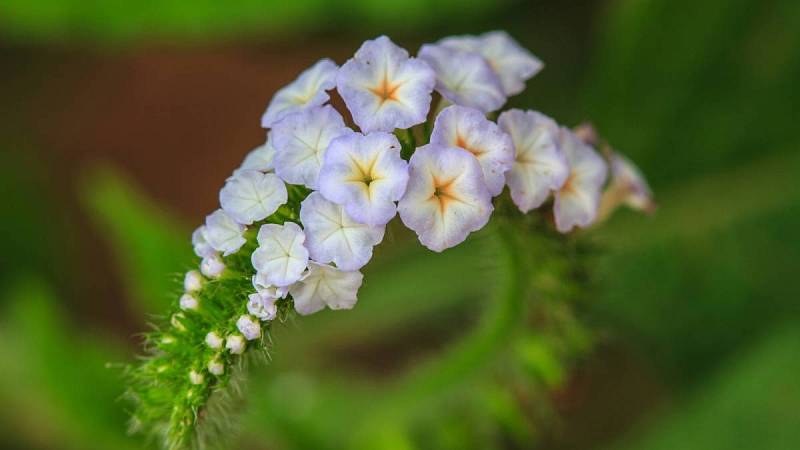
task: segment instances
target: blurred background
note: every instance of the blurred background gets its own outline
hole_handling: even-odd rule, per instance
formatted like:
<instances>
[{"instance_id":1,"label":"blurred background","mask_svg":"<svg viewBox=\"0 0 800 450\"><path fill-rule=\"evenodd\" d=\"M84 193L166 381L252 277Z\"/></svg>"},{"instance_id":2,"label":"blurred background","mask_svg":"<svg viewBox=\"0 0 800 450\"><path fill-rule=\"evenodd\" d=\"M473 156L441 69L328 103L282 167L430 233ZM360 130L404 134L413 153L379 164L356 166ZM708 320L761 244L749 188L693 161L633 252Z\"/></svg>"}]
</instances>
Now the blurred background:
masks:
<instances>
[{"instance_id":1,"label":"blurred background","mask_svg":"<svg viewBox=\"0 0 800 450\"><path fill-rule=\"evenodd\" d=\"M509 106L538 109L569 125L590 119L611 144L637 162L649 178L661 208L650 218L624 210L592 233L591 288L585 292L550 292L530 309L538 314L534 323L491 308L493 278L485 259L492 241L479 238L439 256L420 250L402 230L392 230L370 270L357 308L349 313L324 312L276 331L272 365L253 371L237 419L241 426L224 441L227 448L256 449L677 449L800 449L800 287L800 151L798 82L800 78L800 3L795 0L584 0L567 2L390 0L192 1L3 0L0 4L0 433L0 447L12 449L153 449L153 443L127 434L120 366L140 351L136 333L178 296L180 274L193 264L189 234L217 204L217 191L248 150L265 140L258 120L272 94L321 56L343 63L365 39L384 33L409 50L447 35L505 29L546 63L546 67Z\"/></svg>"}]
</instances>

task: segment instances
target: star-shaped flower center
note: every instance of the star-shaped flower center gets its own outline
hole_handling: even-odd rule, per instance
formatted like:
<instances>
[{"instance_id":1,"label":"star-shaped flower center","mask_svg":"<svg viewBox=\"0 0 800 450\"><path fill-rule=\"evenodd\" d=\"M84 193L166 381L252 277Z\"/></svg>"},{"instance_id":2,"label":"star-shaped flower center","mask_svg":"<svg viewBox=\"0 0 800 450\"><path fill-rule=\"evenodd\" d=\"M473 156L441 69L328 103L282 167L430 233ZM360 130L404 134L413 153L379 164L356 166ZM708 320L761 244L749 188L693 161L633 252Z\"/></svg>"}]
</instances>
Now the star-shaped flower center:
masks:
<instances>
[{"instance_id":1,"label":"star-shaped flower center","mask_svg":"<svg viewBox=\"0 0 800 450\"><path fill-rule=\"evenodd\" d=\"M397 92L403 83L401 82L393 82L389 80L388 74L384 74L382 81L378 86L368 88L372 93L379 97L381 101L381 105L389 101L398 101Z\"/></svg>"},{"instance_id":2,"label":"star-shaped flower center","mask_svg":"<svg viewBox=\"0 0 800 450\"><path fill-rule=\"evenodd\" d=\"M482 149L470 146L466 139L459 132L456 137L455 145L463 149L468 151L474 155L474 156L478 157L486 152Z\"/></svg>"},{"instance_id":3,"label":"star-shaped flower center","mask_svg":"<svg viewBox=\"0 0 800 450\"><path fill-rule=\"evenodd\" d=\"M463 202L455 193L455 184L458 177L454 177L446 180L443 180L434 176L433 181L434 190L430 200L438 202L440 211L443 215L452 202Z\"/></svg>"}]
</instances>

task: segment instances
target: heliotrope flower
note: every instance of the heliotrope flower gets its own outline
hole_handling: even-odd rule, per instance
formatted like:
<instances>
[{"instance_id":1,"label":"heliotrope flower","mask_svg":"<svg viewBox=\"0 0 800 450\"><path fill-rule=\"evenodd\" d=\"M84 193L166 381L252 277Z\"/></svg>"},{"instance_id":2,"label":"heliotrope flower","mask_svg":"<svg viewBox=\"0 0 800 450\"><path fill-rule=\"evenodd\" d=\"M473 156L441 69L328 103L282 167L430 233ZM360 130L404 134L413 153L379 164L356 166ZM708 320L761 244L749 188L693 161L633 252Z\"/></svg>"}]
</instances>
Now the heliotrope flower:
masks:
<instances>
[{"instance_id":1,"label":"heliotrope flower","mask_svg":"<svg viewBox=\"0 0 800 450\"><path fill-rule=\"evenodd\" d=\"M653 211L656 207L652 197L652 192L644 176L635 164L623 155L617 152L611 152L610 157L610 163L612 176L610 185L607 190L603 195L602 203L606 202L620 204L624 204L635 210L643 211L649 213Z\"/></svg>"},{"instance_id":2,"label":"heliotrope flower","mask_svg":"<svg viewBox=\"0 0 800 450\"><path fill-rule=\"evenodd\" d=\"M601 191L607 175L607 166L605 161L593 148L586 144L568 129L562 128L560 134L560 144L569 165L569 174L566 181L555 195L554 215L557 229L564 234L574 227L586 227L594 221L597 215Z\"/></svg>"},{"instance_id":3,"label":"heliotrope flower","mask_svg":"<svg viewBox=\"0 0 800 450\"><path fill-rule=\"evenodd\" d=\"M287 190L283 181L274 174L270 173L263 173L256 170L244 170L236 173L229 178L219 194L221 207L227 214L240 224L249 225L256 221L261 221L273 213L283 204L287 202Z\"/></svg>"},{"instance_id":4,"label":"heliotrope flower","mask_svg":"<svg viewBox=\"0 0 800 450\"><path fill-rule=\"evenodd\" d=\"M373 247L382 241L384 234L384 226L371 226L359 223L352 219L341 206L327 200L318 192L313 192L301 203L300 218L306 233L306 243L311 259L319 263L325 263L334 262L338 268L347 271L357 270L362 267L371 259Z\"/></svg>"},{"instance_id":5,"label":"heliotrope flower","mask_svg":"<svg viewBox=\"0 0 800 450\"><path fill-rule=\"evenodd\" d=\"M427 44L422 46L419 52L419 57L430 65L436 73L436 90L446 99L455 104L476 108L485 113L497 110L505 103L507 98L502 86L500 79L484 57L475 52L449 46L433 44Z\"/></svg>"},{"instance_id":6,"label":"heliotrope flower","mask_svg":"<svg viewBox=\"0 0 800 450\"><path fill-rule=\"evenodd\" d=\"M362 283L363 275L357 271L344 271L332 266L311 262L306 276L299 282L291 286L290 293L294 301L295 310L302 315L308 315L319 311L326 306L333 310L344 309L351 309L357 301L357 293Z\"/></svg>"},{"instance_id":7,"label":"heliotrope flower","mask_svg":"<svg viewBox=\"0 0 800 450\"><path fill-rule=\"evenodd\" d=\"M512 168L505 175L512 199L519 209L524 213L540 206L552 191L559 189L565 182L569 173L566 158L561 150L559 140L559 127L552 119L538 112L514 109L501 113L498 119L499 126L511 136L515 150L515 156Z\"/></svg>"},{"instance_id":8,"label":"heliotrope flower","mask_svg":"<svg viewBox=\"0 0 800 450\"><path fill-rule=\"evenodd\" d=\"M217 251L221 252L226 256L236 252L246 241L243 235L245 227L236 221L228 214L224 211L220 209L207 216L206 220L204 236L208 243Z\"/></svg>"},{"instance_id":9,"label":"heliotrope flower","mask_svg":"<svg viewBox=\"0 0 800 450\"><path fill-rule=\"evenodd\" d=\"M352 132L333 140L328 149L320 172L319 181L320 193L327 199L343 207L347 214L357 222L369 225L385 225L396 215L396 206L394 202L400 199L405 191L408 179L407 163L400 157L400 144L393 134L382 132L374 132L366 135Z\"/></svg>"},{"instance_id":10,"label":"heliotrope flower","mask_svg":"<svg viewBox=\"0 0 800 450\"><path fill-rule=\"evenodd\" d=\"M365 133L375 131L392 131L397 128L407 128L425 121L431 102L431 95L436 79L435 73L428 64L418 59L410 58L406 50L396 45L386 36L381 36L375 39L364 42L352 58L342 65L337 75L337 90L351 113L354 121Z\"/></svg>"},{"instance_id":11,"label":"heliotrope flower","mask_svg":"<svg viewBox=\"0 0 800 450\"><path fill-rule=\"evenodd\" d=\"M348 131L340 114L330 105L315 107L289 115L273 126L271 134L276 151L274 163L276 173L281 179L290 184L302 184L312 189L317 189L317 180L326 149L332 140Z\"/></svg>"},{"instance_id":12,"label":"heliotrope flower","mask_svg":"<svg viewBox=\"0 0 800 450\"><path fill-rule=\"evenodd\" d=\"M212 331L207 333L205 339L205 343L212 349L221 349L224 343L224 339L220 337L218 333Z\"/></svg>"},{"instance_id":13,"label":"heliotrope flower","mask_svg":"<svg viewBox=\"0 0 800 450\"><path fill-rule=\"evenodd\" d=\"M221 258L216 252L210 255L205 257L201 260L200 266L200 270L203 275L207 277L212 279L217 278L222 274L225 269L225 265Z\"/></svg>"},{"instance_id":14,"label":"heliotrope flower","mask_svg":"<svg viewBox=\"0 0 800 450\"><path fill-rule=\"evenodd\" d=\"M244 338L248 340L253 340L259 338L261 335L261 328L257 320L253 316L249 315L243 315L238 318L236 324L237 328Z\"/></svg>"},{"instance_id":15,"label":"heliotrope flower","mask_svg":"<svg viewBox=\"0 0 800 450\"><path fill-rule=\"evenodd\" d=\"M204 280L201 274L196 270L190 270L185 274L184 281L184 292L189 293L195 292L200 290L203 286Z\"/></svg>"},{"instance_id":16,"label":"heliotrope flower","mask_svg":"<svg viewBox=\"0 0 800 450\"><path fill-rule=\"evenodd\" d=\"M323 105L330 99L326 91L335 88L338 66L331 60L326 58L319 61L305 71L294 81L277 92L272 99L261 120L262 127L269 128L288 115L311 107Z\"/></svg>"},{"instance_id":17,"label":"heliotrope flower","mask_svg":"<svg viewBox=\"0 0 800 450\"><path fill-rule=\"evenodd\" d=\"M192 239L193 251L198 257L203 258L212 255L217 251L207 242L205 235L206 228L204 224L193 231L192 235Z\"/></svg>"},{"instance_id":18,"label":"heliotrope flower","mask_svg":"<svg viewBox=\"0 0 800 450\"><path fill-rule=\"evenodd\" d=\"M264 275L264 280L271 285L278 286L287 286L299 280L308 263L309 253L304 244L306 237L304 231L295 223L287 221L284 225L268 224L262 225L258 232L257 239L259 246L252 254L251 259L253 266L259 273Z\"/></svg>"},{"instance_id":19,"label":"heliotrope flower","mask_svg":"<svg viewBox=\"0 0 800 450\"><path fill-rule=\"evenodd\" d=\"M543 67L542 62L528 51L522 47L504 31L493 31L477 36L456 36L443 39L439 44L449 47L476 52L482 55L497 74L501 82L504 91L507 96L515 95L525 90L525 82L539 72Z\"/></svg>"},{"instance_id":20,"label":"heliotrope flower","mask_svg":"<svg viewBox=\"0 0 800 450\"><path fill-rule=\"evenodd\" d=\"M400 217L405 225L416 232L421 243L430 249L439 252L463 242L470 233L483 227L488 221L492 211L491 196L484 181L481 167L476 158L466 150L434 144L429 144L417 149L410 159L410 177L407 191L398 206Z\"/></svg>"},{"instance_id":21,"label":"heliotrope flower","mask_svg":"<svg viewBox=\"0 0 800 450\"><path fill-rule=\"evenodd\" d=\"M277 306L274 304L276 299L268 296L265 296L259 293L252 293L248 298L247 308L249 313L263 321L273 320L277 314Z\"/></svg>"},{"instance_id":22,"label":"heliotrope flower","mask_svg":"<svg viewBox=\"0 0 800 450\"><path fill-rule=\"evenodd\" d=\"M511 138L494 123L488 120L481 111L471 108L455 105L446 108L437 116L430 140L431 144L439 144L444 146L461 148L468 151L476 157L480 163L486 184L490 193L495 196L502 192L505 182L505 174L512 166L514 159L514 149Z\"/></svg>"},{"instance_id":23,"label":"heliotrope flower","mask_svg":"<svg viewBox=\"0 0 800 450\"><path fill-rule=\"evenodd\" d=\"M265 173L274 171L274 159L276 151L272 142L272 138L268 136L266 142L252 150L247 154L242 164L234 173L235 176L239 171L251 170L255 170Z\"/></svg>"},{"instance_id":24,"label":"heliotrope flower","mask_svg":"<svg viewBox=\"0 0 800 450\"><path fill-rule=\"evenodd\" d=\"M239 334L232 334L227 337L225 346L228 351L233 354L242 354L246 346L246 342L243 336Z\"/></svg>"}]
</instances>

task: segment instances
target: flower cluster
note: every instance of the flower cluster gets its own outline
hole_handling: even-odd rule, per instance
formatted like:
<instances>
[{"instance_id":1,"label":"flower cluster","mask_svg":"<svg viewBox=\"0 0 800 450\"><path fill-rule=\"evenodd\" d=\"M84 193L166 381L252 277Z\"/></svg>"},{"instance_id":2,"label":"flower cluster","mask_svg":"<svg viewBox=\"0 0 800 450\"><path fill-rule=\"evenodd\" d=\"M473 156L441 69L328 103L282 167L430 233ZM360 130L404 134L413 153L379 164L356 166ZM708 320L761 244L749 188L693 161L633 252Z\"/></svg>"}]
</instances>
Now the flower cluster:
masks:
<instances>
[{"instance_id":1,"label":"flower cluster","mask_svg":"<svg viewBox=\"0 0 800 450\"><path fill-rule=\"evenodd\" d=\"M416 58L384 36L366 42L340 67L330 59L322 59L275 95L262 117L262 126L268 129L266 143L252 151L220 191L220 209L210 214L193 236L194 251L201 258L200 271L187 274L183 308L197 307L191 292L202 285L202 276L215 279L225 271L224 258L239 251L246 242L247 227L257 228L257 247L251 254L253 292L246 300L249 313L237 321L240 334L250 341L260 336L258 322L276 318L275 302L290 296L299 314L353 307L363 277L359 270L372 258L373 248L382 241L385 227L397 214L427 248L439 252L463 242L469 234L485 227L493 211L493 199L508 187L511 199L523 214L540 207L552 196L554 226L563 233L592 224L597 218L609 165L587 140L540 112L513 109L500 113L495 123L486 116L501 108L509 96L522 92L526 81L542 70L543 63L502 31L476 36L451 37L422 47ZM632 193L619 201L644 208L651 196L640 174L626 158L613 154L614 190ZM303 186L309 190L299 204L298 220L267 224L266 220L288 201L287 186ZM345 103L346 111L338 111L329 103L334 89ZM435 113L429 135L421 127ZM417 138L426 142L416 148ZM436 98L440 107L430 107ZM356 127L346 125L350 118Z\"/></svg>"},{"instance_id":2,"label":"flower cluster","mask_svg":"<svg viewBox=\"0 0 800 450\"><path fill-rule=\"evenodd\" d=\"M602 197L605 210L623 203L646 210L651 205L649 189L639 171L619 154L602 157L584 131L573 131L540 112L512 109L496 114L510 96L523 92L526 82L543 68L542 62L503 32L453 37L422 46L416 58L384 36L366 42L341 66L328 59L321 59L273 97L260 122L268 130L265 144L251 151L227 180L219 195L220 205L192 235L194 251L201 260L198 270L187 272L178 315L202 308L199 293L207 283L225 278L232 257L247 264L236 273L247 277L248 293L237 301L246 306L231 319L236 331L203 330L206 346L215 352L204 369L218 377L226 371L220 353L241 354L249 341L261 338L263 323L276 319L280 304L290 305L301 316L325 309L348 309L354 307L363 278L360 271L372 258L373 248L383 241L386 225L396 217L417 235L422 244L436 253L457 245L486 225L507 185L511 201L523 213L551 205L545 212L562 234L597 221ZM192 385L206 384L204 370L195 366L187 378ZM613 196L603 194L611 164ZM345 107L337 110L330 101L337 94Z\"/></svg>"}]
</instances>

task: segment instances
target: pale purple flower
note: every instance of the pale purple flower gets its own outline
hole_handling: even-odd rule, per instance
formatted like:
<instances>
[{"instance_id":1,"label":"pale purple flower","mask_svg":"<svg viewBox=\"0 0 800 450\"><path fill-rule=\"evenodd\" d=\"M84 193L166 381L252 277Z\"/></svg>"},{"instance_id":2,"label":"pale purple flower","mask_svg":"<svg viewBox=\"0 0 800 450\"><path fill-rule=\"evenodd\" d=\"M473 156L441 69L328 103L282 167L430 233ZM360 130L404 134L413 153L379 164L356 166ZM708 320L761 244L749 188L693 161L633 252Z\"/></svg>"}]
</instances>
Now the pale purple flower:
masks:
<instances>
[{"instance_id":1,"label":"pale purple flower","mask_svg":"<svg viewBox=\"0 0 800 450\"><path fill-rule=\"evenodd\" d=\"M253 340L259 338L261 335L261 328L259 323L253 316L247 315L241 315L238 319L236 323L237 328L242 335L248 340Z\"/></svg>"},{"instance_id":2,"label":"pale purple flower","mask_svg":"<svg viewBox=\"0 0 800 450\"><path fill-rule=\"evenodd\" d=\"M492 211L491 196L485 184L480 164L472 154L463 149L432 144L428 144L417 149L410 159L410 177L407 191L398 206L400 217L405 225L416 232L421 243L430 249L439 252L463 242L469 234L482 228L488 221Z\"/></svg>"},{"instance_id":3,"label":"pale purple flower","mask_svg":"<svg viewBox=\"0 0 800 450\"><path fill-rule=\"evenodd\" d=\"M206 228L204 224L193 231L192 235L192 239L193 251L198 257L203 258L211 255L215 253L216 251L208 242L205 236Z\"/></svg>"},{"instance_id":4,"label":"pale purple flower","mask_svg":"<svg viewBox=\"0 0 800 450\"><path fill-rule=\"evenodd\" d=\"M269 135L265 143L257 147L248 153L240 166L234 173L235 176L239 171L256 170L263 173L274 172L274 159L276 151L272 142L272 138Z\"/></svg>"},{"instance_id":5,"label":"pale purple flower","mask_svg":"<svg viewBox=\"0 0 800 450\"><path fill-rule=\"evenodd\" d=\"M478 53L449 46L433 44L426 44L420 49L419 57L430 65L436 73L436 90L446 99L455 104L476 108L485 113L497 110L506 102L506 96L499 78L485 58Z\"/></svg>"},{"instance_id":6,"label":"pale purple flower","mask_svg":"<svg viewBox=\"0 0 800 450\"><path fill-rule=\"evenodd\" d=\"M190 270L185 274L184 281L184 292L188 293L192 293L200 290L204 282L205 281L200 273L196 270Z\"/></svg>"},{"instance_id":7,"label":"pale purple flower","mask_svg":"<svg viewBox=\"0 0 800 450\"><path fill-rule=\"evenodd\" d=\"M300 278L308 263L309 253L304 244L306 237L304 231L295 223L287 221L284 225L270 224L261 225L257 238L259 246L253 253L251 257L252 264L259 274L263 274L265 281L271 285L278 286L288 286Z\"/></svg>"},{"instance_id":8,"label":"pale purple flower","mask_svg":"<svg viewBox=\"0 0 800 450\"><path fill-rule=\"evenodd\" d=\"M262 127L269 128L286 116L292 113L301 111L305 109L325 104L330 98L326 91L335 88L338 67L331 59L322 59L306 70L294 81L276 93L270 103L261 120Z\"/></svg>"},{"instance_id":9,"label":"pale purple flower","mask_svg":"<svg viewBox=\"0 0 800 450\"><path fill-rule=\"evenodd\" d=\"M382 241L384 234L384 226L371 226L359 223L353 220L341 206L327 200L319 192L313 192L301 203L300 218L306 233L306 246L309 251L311 259L319 263L325 263L334 262L338 268L347 271L357 270L362 267L371 259L373 247Z\"/></svg>"},{"instance_id":10,"label":"pale purple flower","mask_svg":"<svg viewBox=\"0 0 800 450\"><path fill-rule=\"evenodd\" d=\"M364 42L355 55L342 66L337 75L337 89L352 115L353 119L363 132L382 131L390 132L397 128L407 128L425 121L431 102L431 95L436 79L435 73L428 64L418 59L410 58L406 50L397 46L387 36L381 36L375 39Z\"/></svg>"},{"instance_id":11,"label":"pale purple flower","mask_svg":"<svg viewBox=\"0 0 800 450\"><path fill-rule=\"evenodd\" d=\"M644 176L637 166L630 160L618 152L612 152L610 158L612 177L608 191L602 196L611 195L617 196L619 202L622 203L635 210L647 212L652 212L656 207L653 199L652 192Z\"/></svg>"},{"instance_id":12,"label":"pale purple flower","mask_svg":"<svg viewBox=\"0 0 800 450\"><path fill-rule=\"evenodd\" d=\"M214 253L202 259L200 265L200 270L203 275L209 278L215 279L220 277L225 269L225 265L221 257L216 253Z\"/></svg>"},{"instance_id":13,"label":"pale purple flower","mask_svg":"<svg viewBox=\"0 0 800 450\"><path fill-rule=\"evenodd\" d=\"M505 182L505 174L512 166L514 159L514 148L510 136L504 132L494 123L488 120L481 111L477 109L454 105L446 108L437 116L430 139L430 143L450 147L457 147L466 150L475 156L480 164L488 190L494 197L502 192Z\"/></svg>"},{"instance_id":14,"label":"pale purple flower","mask_svg":"<svg viewBox=\"0 0 800 450\"><path fill-rule=\"evenodd\" d=\"M253 293L248 296L247 308L249 313L263 321L273 320L277 314L277 307L275 303L276 299L269 296L265 296L258 293Z\"/></svg>"},{"instance_id":15,"label":"pale purple flower","mask_svg":"<svg viewBox=\"0 0 800 450\"><path fill-rule=\"evenodd\" d=\"M311 262L306 276L299 282L291 286L290 290L296 311L303 316L317 312L327 306L332 310L345 309L351 309L357 301L357 293L362 283L363 275L357 271L343 271L335 267Z\"/></svg>"},{"instance_id":16,"label":"pale purple flower","mask_svg":"<svg viewBox=\"0 0 800 450\"><path fill-rule=\"evenodd\" d=\"M325 152L331 140L347 132L342 116L330 105L315 107L289 115L273 126L271 135L276 149L276 154L274 162L276 174L288 184L301 184L313 189L317 189L317 180Z\"/></svg>"},{"instance_id":17,"label":"pale purple flower","mask_svg":"<svg viewBox=\"0 0 800 450\"><path fill-rule=\"evenodd\" d=\"M246 240L243 236L245 227L236 221L228 214L224 211L220 209L207 216L204 235L208 243L216 250L223 253L224 257L232 254L239 250Z\"/></svg>"},{"instance_id":18,"label":"pale purple flower","mask_svg":"<svg viewBox=\"0 0 800 450\"><path fill-rule=\"evenodd\" d=\"M552 119L538 112L514 109L501 113L498 119L499 126L511 136L515 150L515 158L512 168L504 176L509 187L512 200L522 212L526 213L544 203L550 193L562 187L569 174L569 167L560 146L560 131L558 125Z\"/></svg>"},{"instance_id":19,"label":"pale purple flower","mask_svg":"<svg viewBox=\"0 0 800 450\"><path fill-rule=\"evenodd\" d=\"M283 181L274 174L270 173L264 173L254 170L244 170L236 173L228 179L219 196L222 209L237 222L244 225L249 225L256 221L262 220L268 217L287 201L287 190Z\"/></svg>"},{"instance_id":20,"label":"pale purple flower","mask_svg":"<svg viewBox=\"0 0 800 450\"><path fill-rule=\"evenodd\" d=\"M400 144L393 134L382 132L375 132L364 135L359 133L351 132L332 141L328 149L320 172L319 183L320 193L328 200L342 206L349 216L357 222L369 225L385 225L397 214L395 202L401 198L405 190L408 179L407 163L400 157Z\"/></svg>"},{"instance_id":21,"label":"pale purple flower","mask_svg":"<svg viewBox=\"0 0 800 450\"><path fill-rule=\"evenodd\" d=\"M443 39L439 44L453 48L476 52L482 55L497 74L501 82L504 91L507 96L516 95L524 90L526 81L538 73L543 67L542 62L532 54L521 46L504 31L491 31L478 36L456 36Z\"/></svg>"},{"instance_id":22,"label":"pale purple flower","mask_svg":"<svg viewBox=\"0 0 800 450\"><path fill-rule=\"evenodd\" d=\"M597 215L601 192L607 176L607 165L603 158L590 146L586 144L568 129L562 127L560 135L560 143L567 160L570 171L567 180L555 195L554 215L557 229L563 233L569 232L573 227L586 227L594 221Z\"/></svg>"}]
</instances>

